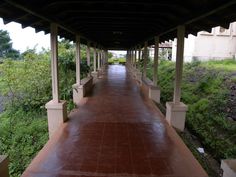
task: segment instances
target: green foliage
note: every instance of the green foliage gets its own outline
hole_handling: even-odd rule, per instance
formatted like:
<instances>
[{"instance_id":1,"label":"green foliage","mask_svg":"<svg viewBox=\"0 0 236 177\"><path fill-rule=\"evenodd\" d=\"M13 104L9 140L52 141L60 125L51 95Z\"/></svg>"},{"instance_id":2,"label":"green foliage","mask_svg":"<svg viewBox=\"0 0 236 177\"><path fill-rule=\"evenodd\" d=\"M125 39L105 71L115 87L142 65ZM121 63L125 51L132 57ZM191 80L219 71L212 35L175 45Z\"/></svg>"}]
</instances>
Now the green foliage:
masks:
<instances>
[{"instance_id":1,"label":"green foliage","mask_svg":"<svg viewBox=\"0 0 236 177\"><path fill-rule=\"evenodd\" d=\"M0 30L0 58L6 58L19 59L20 54L19 51L16 50L12 48L12 45L10 37L8 32L3 30Z\"/></svg>"},{"instance_id":2,"label":"green foliage","mask_svg":"<svg viewBox=\"0 0 236 177\"><path fill-rule=\"evenodd\" d=\"M231 122L226 119L227 115L227 102L229 91L226 82L234 82L233 77L229 77L230 73L229 70L223 71L222 68L214 67L207 66L210 62L212 66L216 66L218 64L226 65L226 66L236 62L231 60L224 61L211 61L206 64L198 61L187 63L184 66L182 89L182 101L188 105L187 119L186 122L189 129L200 138L202 143L212 154L218 160L226 158L236 158L236 122ZM167 101L171 101L173 98L173 92L175 68L175 63L173 62L161 60L159 67L159 84L161 88L161 102L164 106Z\"/></svg>"},{"instance_id":3,"label":"green foliage","mask_svg":"<svg viewBox=\"0 0 236 177\"><path fill-rule=\"evenodd\" d=\"M169 61L161 60L161 61L159 65L159 69L158 74L159 78L158 83L160 85L161 89L161 102L164 106L166 102L172 100L173 96L174 84L173 86L174 79L175 67L174 63Z\"/></svg>"},{"instance_id":4,"label":"green foliage","mask_svg":"<svg viewBox=\"0 0 236 177\"><path fill-rule=\"evenodd\" d=\"M120 64L125 65L126 61L126 59L124 58L110 58L109 57L108 62L110 65L115 64Z\"/></svg>"},{"instance_id":5,"label":"green foliage","mask_svg":"<svg viewBox=\"0 0 236 177\"><path fill-rule=\"evenodd\" d=\"M13 113L12 111L7 111L1 114L0 115L0 154L8 154L10 161L9 169L11 177L19 177L31 161L36 154L43 146L46 142L48 138L47 127L47 121L46 116L38 114L38 112L30 112L26 113L24 110L19 110Z\"/></svg>"},{"instance_id":6,"label":"green foliage","mask_svg":"<svg viewBox=\"0 0 236 177\"><path fill-rule=\"evenodd\" d=\"M109 59L113 58L113 54L110 52L108 52L108 59Z\"/></svg>"},{"instance_id":7,"label":"green foliage","mask_svg":"<svg viewBox=\"0 0 236 177\"><path fill-rule=\"evenodd\" d=\"M25 60L15 61L9 60L5 60L0 66L0 71L1 75L0 80L0 90L1 94L7 97L10 101L8 104L9 107L16 109L22 108L23 110L27 111L35 109L38 109L46 103L50 99L51 95L50 74L49 61L44 59L33 60L25 58Z\"/></svg>"},{"instance_id":8,"label":"green foliage","mask_svg":"<svg viewBox=\"0 0 236 177\"><path fill-rule=\"evenodd\" d=\"M126 59L124 58L120 58L118 59L119 63L120 64L125 65L126 63Z\"/></svg>"},{"instance_id":9,"label":"green foliage","mask_svg":"<svg viewBox=\"0 0 236 177\"><path fill-rule=\"evenodd\" d=\"M58 56L59 62L59 68L60 84L59 82L60 88L60 98L64 100L68 100L68 101L72 100L72 91L71 87L76 81L75 82L76 76L75 56L75 45L70 42L71 41L65 40L63 38L63 40L59 42L58 48L59 52ZM81 79L87 77L88 74L90 70L90 68L91 67L87 66L86 49L82 44L81 49L81 61L80 65L81 73Z\"/></svg>"},{"instance_id":10,"label":"green foliage","mask_svg":"<svg viewBox=\"0 0 236 177\"><path fill-rule=\"evenodd\" d=\"M209 68L216 69L218 69L230 71L235 71L236 69L236 60L234 59L226 59L224 60L213 60L205 62L203 62L203 65Z\"/></svg>"},{"instance_id":11,"label":"green foliage","mask_svg":"<svg viewBox=\"0 0 236 177\"><path fill-rule=\"evenodd\" d=\"M43 49L41 53L36 53L35 47L34 49L29 49L22 54L22 60L18 60L4 59L0 66L0 93L7 97L8 102L4 113L0 114L0 154L4 154L9 155L11 163L10 164L10 169L11 177L16 177L20 176L37 152L41 149L48 139L46 113L44 106L52 97L51 94L51 82L50 59L50 51ZM72 86L75 82L75 46L67 40L60 41L58 46L59 50L59 74L60 98L68 101L68 112L75 107L72 100ZM86 77L90 69L87 65L86 58L85 46L81 45L81 55L82 59L81 64L81 78Z\"/></svg>"},{"instance_id":12,"label":"green foliage","mask_svg":"<svg viewBox=\"0 0 236 177\"><path fill-rule=\"evenodd\" d=\"M152 60L150 60L147 64L147 70L146 68L147 73L147 77L152 80L153 78L153 64L154 64Z\"/></svg>"}]
</instances>

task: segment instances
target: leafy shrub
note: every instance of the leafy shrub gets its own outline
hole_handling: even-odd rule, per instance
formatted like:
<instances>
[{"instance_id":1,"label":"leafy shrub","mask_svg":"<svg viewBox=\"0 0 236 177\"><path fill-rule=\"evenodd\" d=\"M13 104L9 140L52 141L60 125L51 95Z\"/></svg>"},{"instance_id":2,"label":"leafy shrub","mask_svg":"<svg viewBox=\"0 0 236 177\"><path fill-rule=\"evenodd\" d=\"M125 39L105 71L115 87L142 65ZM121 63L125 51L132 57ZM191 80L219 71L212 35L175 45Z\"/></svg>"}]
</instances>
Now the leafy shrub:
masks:
<instances>
[{"instance_id":1,"label":"leafy shrub","mask_svg":"<svg viewBox=\"0 0 236 177\"><path fill-rule=\"evenodd\" d=\"M236 122L230 122L226 119L227 107L227 102L229 91L227 86L225 77L229 79L228 75L230 75L228 71L223 71L221 69L209 67L205 62L194 61L194 62L184 64L183 80L182 87L182 101L188 105L186 124L189 130L195 134L200 138L202 143L212 154L218 160L226 158L236 158L236 132ZM161 60L159 67L158 78L159 76L159 84L161 88L161 102L164 106L167 101L171 101L173 98L175 66L173 62ZM225 65L234 63L236 62L231 60L227 60L223 62L218 61L215 63ZM215 64L212 61L208 63Z\"/></svg>"},{"instance_id":2,"label":"leafy shrub","mask_svg":"<svg viewBox=\"0 0 236 177\"><path fill-rule=\"evenodd\" d=\"M110 58L108 60L108 64L110 65L114 64L114 59Z\"/></svg>"},{"instance_id":3,"label":"leafy shrub","mask_svg":"<svg viewBox=\"0 0 236 177\"><path fill-rule=\"evenodd\" d=\"M125 65L126 61L126 59L124 58L120 58L118 59L119 63L120 64Z\"/></svg>"},{"instance_id":4,"label":"leafy shrub","mask_svg":"<svg viewBox=\"0 0 236 177\"><path fill-rule=\"evenodd\" d=\"M50 99L51 95L51 83L50 78L49 61L44 59L30 60L26 59L26 60L15 61L9 60L5 60L0 66L0 71L1 75L0 80L0 90L1 94L7 97L10 101L8 106L12 108L17 109L21 108L26 111L32 110L34 109L38 109L42 106Z\"/></svg>"},{"instance_id":5,"label":"leafy shrub","mask_svg":"<svg viewBox=\"0 0 236 177\"><path fill-rule=\"evenodd\" d=\"M118 63L116 64L122 64L123 66L126 62L126 59L124 58L109 58L108 61L109 66L110 65L114 64Z\"/></svg>"},{"instance_id":6,"label":"leafy shrub","mask_svg":"<svg viewBox=\"0 0 236 177\"><path fill-rule=\"evenodd\" d=\"M10 161L10 173L12 177L20 176L35 155L44 145L48 139L47 126L46 112L44 105L52 98L51 93L51 82L50 59L49 51L44 50L40 53L36 53L35 49L29 49L22 54L22 60L16 61L9 59L5 59L0 65L0 93L7 97L9 101L7 104L5 112L0 115L0 154L4 154L9 155ZM75 82L75 52L74 45L68 41L62 40L59 44L59 76L60 98L68 101L68 112L75 107L72 101L72 86ZM86 58L85 46L82 45L81 78L86 77L90 69L87 65Z\"/></svg>"},{"instance_id":7,"label":"leafy shrub","mask_svg":"<svg viewBox=\"0 0 236 177\"><path fill-rule=\"evenodd\" d=\"M27 113L23 110L19 110L15 112L9 111L4 112L0 116L0 154L8 154L10 161L9 170L12 177L20 176L36 154L43 146L47 141L48 137L47 128L47 120L45 115L39 115L38 112L31 112Z\"/></svg>"}]
</instances>

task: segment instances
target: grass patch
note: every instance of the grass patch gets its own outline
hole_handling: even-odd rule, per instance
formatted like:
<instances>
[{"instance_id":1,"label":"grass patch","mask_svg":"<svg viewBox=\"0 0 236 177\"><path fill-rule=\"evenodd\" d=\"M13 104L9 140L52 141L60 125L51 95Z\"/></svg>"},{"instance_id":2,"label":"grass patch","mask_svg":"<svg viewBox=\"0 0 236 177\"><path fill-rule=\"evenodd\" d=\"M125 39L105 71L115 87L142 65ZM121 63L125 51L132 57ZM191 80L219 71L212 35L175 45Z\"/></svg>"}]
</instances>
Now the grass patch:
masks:
<instances>
[{"instance_id":1,"label":"grass patch","mask_svg":"<svg viewBox=\"0 0 236 177\"><path fill-rule=\"evenodd\" d=\"M205 62L202 62L202 66L204 66L211 69L217 69L227 71L236 71L236 60L234 59L227 59L223 60L213 60Z\"/></svg>"},{"instance_id":2,"label":"grass patch","mask_svg":"<svg viewBox=\"0 0 236 177\"><path fill-rule=\"evenodd\" d=\"M112 58L108 59L108 62L110 65L115 64L120 64L125 65L126 61L126 59L124 58Z\"/></svg>"}]
</instances>

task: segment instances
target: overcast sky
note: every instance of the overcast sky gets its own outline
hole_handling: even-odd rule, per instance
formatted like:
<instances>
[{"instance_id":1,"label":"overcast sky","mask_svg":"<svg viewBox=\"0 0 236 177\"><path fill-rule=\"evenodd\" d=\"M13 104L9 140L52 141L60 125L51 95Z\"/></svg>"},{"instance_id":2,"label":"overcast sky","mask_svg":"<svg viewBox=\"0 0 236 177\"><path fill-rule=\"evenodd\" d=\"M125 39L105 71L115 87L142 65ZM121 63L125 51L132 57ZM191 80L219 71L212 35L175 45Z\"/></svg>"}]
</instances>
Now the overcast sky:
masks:
<instances>
[{"instance_id":1,"label":"overcast sky","mask_svg":"<svg viewBox=\"0 0 236 177\"><path fill-rule=\"evenodd\" d=\"M3 24L3 21L1 17L0 19L0 29L7 30L9 33L13 43L13 48L20 51L21 52L25 51L28 48L32 49L33 47L37 45L36 49L39 51L43 48L42 47L46 48L46 49L50 47L50 38L49 34L45 35L44 32L42 32L36 33L34 29L34 28L29 27L22 29L21 25L18 23L13 22L9 23L6 25ZM121 51L111 51L119 54L124 54L127 52Z\"/></svg>"}]
</instances>

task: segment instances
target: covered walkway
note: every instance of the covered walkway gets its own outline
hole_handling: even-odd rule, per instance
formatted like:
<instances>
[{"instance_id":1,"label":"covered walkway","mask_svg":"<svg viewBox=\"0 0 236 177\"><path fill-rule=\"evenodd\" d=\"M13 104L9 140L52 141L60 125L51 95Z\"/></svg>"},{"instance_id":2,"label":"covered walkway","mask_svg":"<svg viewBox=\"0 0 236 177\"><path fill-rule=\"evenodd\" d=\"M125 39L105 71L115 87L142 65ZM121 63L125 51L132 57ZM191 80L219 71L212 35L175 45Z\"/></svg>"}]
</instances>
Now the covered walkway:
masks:
<instances>
[{"instance_id":1,"label":"covered walkway","mask_svg":"<svg viewBox=\"0 0 236 177\"><path fill-rule=\"evenodd\" d=\"M27 169L22 177L67 177L71 176L102 177L110 177L114 176L119 177L153 176L172 177L203 177L207 176L202 168L170 125L165 120L151 100L141 96L139 87L133 79L128 75L125 66L117 65L109 66L102 78L97 81L90 96L84 98L80 103L79 108L73 111L69 117L69 121L63 124L40 152Z\"/></svg>"}]
</instances>

